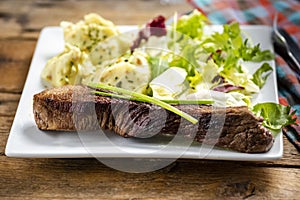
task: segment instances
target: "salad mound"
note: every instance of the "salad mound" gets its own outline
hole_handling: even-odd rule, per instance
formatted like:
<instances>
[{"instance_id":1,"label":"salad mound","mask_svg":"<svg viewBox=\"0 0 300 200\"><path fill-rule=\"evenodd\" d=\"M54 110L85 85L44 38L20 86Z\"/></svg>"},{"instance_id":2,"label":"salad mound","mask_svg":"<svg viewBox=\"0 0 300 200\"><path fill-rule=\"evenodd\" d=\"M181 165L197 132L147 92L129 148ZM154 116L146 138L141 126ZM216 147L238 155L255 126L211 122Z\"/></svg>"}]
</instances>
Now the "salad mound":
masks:
<instances>
[{"instance_id":1,"label":"salad mound","mask_svg":"<svg viewBox=\"0 0 300 200\"><path fill-rule=\"evenodd\" d=\"M294 123L293 118L291 118L289 109L282 109L281 105L270 103L251 106L251 99L253 95L259 93L273 69L267 62L275 57L269 50L262 50L259 44L251 44L250 40L245 38L238 23L225 24L221 29L215 30L209 23L208 19L195 9L191 14L182 16L178 20L175 14L172 25L166 26L164 16L158 16L136 31L123 33L111 22L94 13L86 15L83 20L76 23L66 22L61 23L64 32L65 50L48 61L42 73L41 77L47 87L54 87L72 84L96 85L101 84L124 89L152 97L159 100L169 101L176 100L212 100L214 106L248 106L254 113L269 121L265 123L270 130L279 131L282 126ZM254 62L259 63L259 67L251 74L244 65L248 62ZM266 114L266 110L271 113L272 108L281 111L280 114L284 120L274 120L274 116ZM272 119L265 116L272 116Z\"/></svg>"}]
</instances>

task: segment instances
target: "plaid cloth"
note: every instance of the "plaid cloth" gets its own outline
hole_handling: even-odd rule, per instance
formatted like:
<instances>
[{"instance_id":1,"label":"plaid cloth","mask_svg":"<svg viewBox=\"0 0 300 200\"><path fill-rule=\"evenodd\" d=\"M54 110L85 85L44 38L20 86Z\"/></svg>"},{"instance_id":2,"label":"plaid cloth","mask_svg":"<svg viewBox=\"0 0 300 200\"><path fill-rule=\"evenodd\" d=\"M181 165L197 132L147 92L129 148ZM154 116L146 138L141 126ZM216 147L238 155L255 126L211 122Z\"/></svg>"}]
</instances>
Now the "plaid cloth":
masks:
<instances>
[{"instance_id":1,"label":"plaid cloth","mask_svg":"<svg viewBox=\"0 0 300 200\"><path fill-rule=\"evenodd\" d=\"M294 0L188 0L188 2L208 17L213 24L222 24L229 23L233 21L237 21L241 24L259 24L272 25L275 13L278 13L278 26L284 28L299 44L300 40L300 1ZM282 58L277 55L276 58L276 70L277 74L279 99L280 103L284 105L289 105L296 111L297 123L299 125L300 115L300 81ZM282 130L290 142L300 151L300 126L290 126Z\"/></svg>"}]
</instances>

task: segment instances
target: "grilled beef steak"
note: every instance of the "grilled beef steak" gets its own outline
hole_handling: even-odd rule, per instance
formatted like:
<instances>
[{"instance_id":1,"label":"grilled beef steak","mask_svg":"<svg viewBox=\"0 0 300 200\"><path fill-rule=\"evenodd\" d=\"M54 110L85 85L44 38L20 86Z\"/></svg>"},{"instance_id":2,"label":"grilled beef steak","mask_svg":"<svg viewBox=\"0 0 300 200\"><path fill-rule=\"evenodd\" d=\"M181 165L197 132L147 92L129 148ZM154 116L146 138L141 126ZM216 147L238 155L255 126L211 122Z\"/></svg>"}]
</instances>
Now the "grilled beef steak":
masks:
<instances>
[{"instance_id":1,"label":"grilled beef steak","mask_svg":"<svg viewBox=\"0 0 300 200\"><path fill-rule=\"evenodd\" d=\"M208 105L174 105L179 109L193 116L199 120L199 123L195 125L175 114L156 105L122 99L111 98L92 94L90 89L84 86L65 86L63 87L50 89L34 95L33 110L36 123L39 129L44 130L72 131L81 130L95 130L100 128L110 130L124 137L150 137L153 133L164 134L175 134L179 133L186 137L193 137L196 142L203 142L237 151L250 153L267 152L271 147L274 140L272 134L265 128L261 125L261 119L257 118L249 111L247 107L236 107L218 108Z\"/></svg>"}]
</instances>

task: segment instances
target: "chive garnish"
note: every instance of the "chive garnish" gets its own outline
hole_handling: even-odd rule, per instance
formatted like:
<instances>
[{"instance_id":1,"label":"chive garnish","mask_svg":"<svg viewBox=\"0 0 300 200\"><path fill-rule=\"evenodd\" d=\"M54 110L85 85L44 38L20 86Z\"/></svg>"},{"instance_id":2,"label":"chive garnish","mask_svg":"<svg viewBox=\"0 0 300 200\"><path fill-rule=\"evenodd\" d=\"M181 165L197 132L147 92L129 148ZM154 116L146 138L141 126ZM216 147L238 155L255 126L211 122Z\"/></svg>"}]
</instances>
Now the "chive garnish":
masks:
<instances>
[{"instance_id":1,"label":"chive garnish","mask_svg":"<svg viewBox=\"0 0 300 200\"><path fill-rule=\"evenodd\" d=\"M198 120L190 115L184 112L165 102L154 97L150 97L146 95L139 93L131 91L125 89L107 85L106 84L98 83L92 83L88 85L91 86L89 87L107 90L118 93L120 94L116 94L110 93L112 94L106 93L108 92L95 91L96 94L109 95L112 97L125 98L133 100L135 100L143 102L152 103L172 112L184 118L194 124L198 123ZM127 95L132 97L134 98L130 98L123 95ZM179 104L182 101L178 101Z\"/></svg>"},{"instance_id":2,"label":"chive garnish","mask_svg":"<svg viewBox=\"0 0 300 200\"><path fill-rule=\"evenodd\" d=\"M206 104L210 105L214 103L214 101L210 99L203 99L199 100L159 100L166 103L174 105L185 104L195 104L197 105ZM94 94L97 94L103 96L112 97L129 100L144 102L144 100L137 98L130 97L118 94L106 92L100 91L93 91Z\"/></svg>"},{"instance_id":3,"label":"chive garnish","mask_svg":"<svg viewBox=\"0 0 300 200\"><path fill-rule=\"evenodd\" d=\"M210 105L214 103L214 101L210 99L202 99L200 100L161 100L164 102L169 104L173 104L177 105L180 104L194 104L198 105L203 104L208 104Z\"/></svg>"}]
</instances>

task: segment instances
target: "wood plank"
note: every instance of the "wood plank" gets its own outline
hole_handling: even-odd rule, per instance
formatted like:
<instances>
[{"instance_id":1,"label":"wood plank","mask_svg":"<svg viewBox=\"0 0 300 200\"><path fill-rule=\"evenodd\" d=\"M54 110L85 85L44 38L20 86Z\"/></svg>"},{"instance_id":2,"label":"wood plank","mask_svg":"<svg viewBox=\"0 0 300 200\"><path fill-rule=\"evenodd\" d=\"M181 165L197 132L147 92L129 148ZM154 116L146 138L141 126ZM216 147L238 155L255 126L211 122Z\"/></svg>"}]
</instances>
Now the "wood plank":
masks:
<instances>
[{"instance_id":1,"label":"wood plank","mask_svg":"<svg viewBox=\"0 0 300 200\"><path fill-rule=\"evenodd\" d=\"M1 76L0 83L0 92L21 92L23 88L27 74L30 64L33 52L35 47L36 41L32 41L10 40L8 41L4 40L0 40L0 72Z\"/></svg>"},{"instance_id":2,"label":"wood plank","mask_svg":"<svg viewBox=\"0 0 300 200\"><path fill-rule=\"evenodd\" d=\"M4 116L6 117L0 116L0 156L3 156L5 151L5 148L7 141L10 130L14 117L12 116Z\"/></svg>"},{"instance_id":3,"label":"wood plank","mask_svg":"<svg viewBox=\"0 0 300 200\"><path fill-rule=\"evenodd\" d=\"M119 199L139 199L143 198L150 199L215 199L234 198L238 199L250 197L254 199L271 199L275 198L292 199L300 195L299 187L300 169L242 166L238 163L230 162L215 163L211 162L197 163L177 162L171 166L154 172L139 174L120 172L107 167L93 159L22 159L6 158L2 156L0 159L0 197L9 197L29 199L53 198L60 199L64 198L95 199L104 199L108 198Z\"/></svg>"},{"instance_id":4,"label":"wood plank","mask_svg":"<svg viewBox=\"0 0 300 200\"><path fill-rule=\"evenodd\" d=\"M81 0L67 1L54 1L50 0L38 1L30 0L26 1L20 0L14 0L10 1L0 1L0 27L7 31L0 32L0 38L37 38L40 30L46 26L58 26L62 20L68 20L74 22L76 22L81 19L86 14L93 12L97 13L106 18L112 21L116 24L142 24L159 14L169 17L173 15L176 10L179 13L184 13L191 10L193 8L184 1L174 4L162 5L159 0L146 1L134 0L113 0L115 1L105 0L97 1L91 0L79 1ZM133 8L139 13L129 11ZM51 17L49 17L49 13L51 13Z\"/></svg>"},{"instance_id":5,"label":"wood plank","mask_svg":"<svg viewBox=\"0 0 300 200\"><path fill-rule=\"evenodd\" d=\"M20 97L20 94L4 93L0 93L0 116L14 116L16 111L16 109L18 105Z\"/></svg>"}]
</instances>

